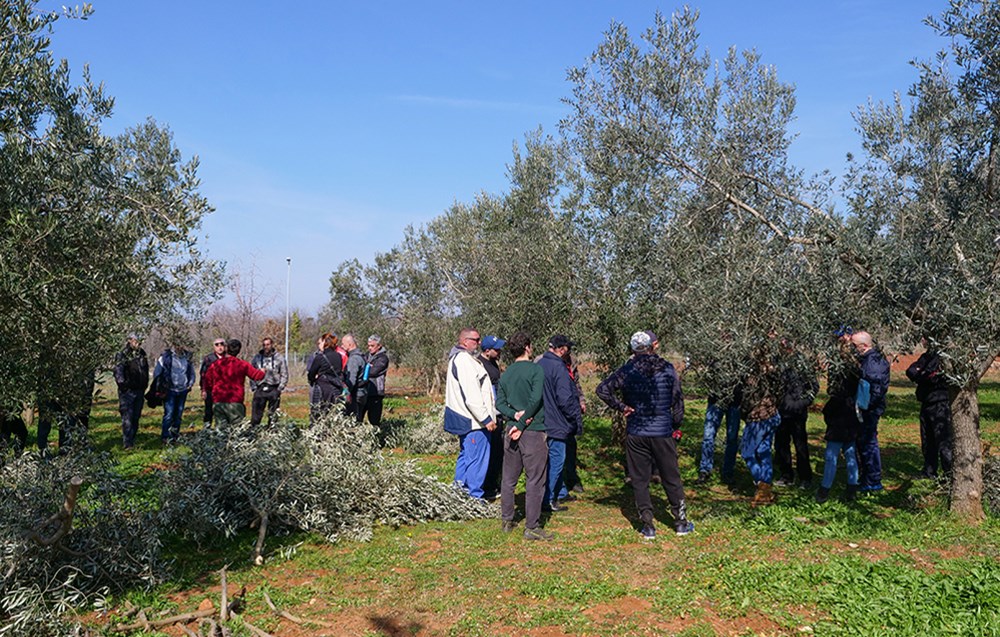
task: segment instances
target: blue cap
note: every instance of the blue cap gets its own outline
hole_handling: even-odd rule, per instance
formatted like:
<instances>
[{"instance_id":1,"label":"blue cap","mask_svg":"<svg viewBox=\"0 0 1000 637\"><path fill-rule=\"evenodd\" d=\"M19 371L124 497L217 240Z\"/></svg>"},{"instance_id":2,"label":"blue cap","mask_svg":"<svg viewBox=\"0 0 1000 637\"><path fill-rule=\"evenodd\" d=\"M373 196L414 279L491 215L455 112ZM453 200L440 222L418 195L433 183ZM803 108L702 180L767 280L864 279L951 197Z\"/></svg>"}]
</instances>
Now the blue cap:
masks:
<instances>
[{"instance_id":1,"label":"blue cap","mask_svg":"<svg viewBox=\"0 0 1000 637\"><path fill-rule=\"evenodd\" d=\"M499 350L503 348L506 343L505 340L493 335L486 335L481 342L481 350L490 349Z\"/></svg>"}]
</instances>

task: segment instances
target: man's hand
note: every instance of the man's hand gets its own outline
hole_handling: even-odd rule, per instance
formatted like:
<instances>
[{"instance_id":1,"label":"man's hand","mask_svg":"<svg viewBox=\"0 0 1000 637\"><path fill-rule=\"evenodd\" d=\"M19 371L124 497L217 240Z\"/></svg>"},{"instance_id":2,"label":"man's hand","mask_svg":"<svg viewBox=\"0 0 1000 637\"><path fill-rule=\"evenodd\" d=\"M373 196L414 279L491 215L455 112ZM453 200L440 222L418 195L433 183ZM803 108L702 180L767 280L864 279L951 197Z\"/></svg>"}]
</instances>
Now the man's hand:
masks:
<instances>
[{"instance_id":1,"label":"man's hand","mask_svg":"<svg viewBox=\"0 0 1000 637\"><path fill-rule=\"evenodd\" d=\"M676 440L680 440L682 436L682 431L678 429L674 429L671 435L673 439Z\"/></svg>"},{"instance_id":2,"label":"man's hand","mask_svg":"<svg viewBox=\"0 0 1000 637\"><path fill-rule=\"evenodd\" d=\"M516 411L514 417L516 421L520 421L525 412L524 410Z\"/></svg>"},{"instance_id":3,"label":"man's hand","mask_svg":"<svg viewBox=\"0 0 1000 637\"><path fill-rule=\"evenodd\" d=\"M626 418L635 413L635 409L634 408L630 406L626 406L622 413Z\"/></svg>"},{"instance_id":4,"label":"man's hand","mask_svg":"<svg viewBox=\"0 0 1000 637\"><path fill-rule=\"evenodd\" d=\"M517 441L521 437L522 431L516 427L513 427L510 432L510 437L512 441Z\"/></svg>"},{"instance_id":5,"label":"man's hand","mask_svg":"<svg viewBox=\"0 0 1000 637\"><path fill-rule=\"evenodd\" d=\"M490 432L494 431L497 427L496 422L491 420L490 422L485 425L486 430Z\"/></svg>"},{"instance_id":6,"label":"man's hand","mask_svg":"<svg viewBox=\"0 0 1000 637\"><path fill-rule=\"evenodd\" d=\"M203 390L201 392L201 396L202 400L205 400L207 397L207 392Z\"/></svg>"}]
</instances>

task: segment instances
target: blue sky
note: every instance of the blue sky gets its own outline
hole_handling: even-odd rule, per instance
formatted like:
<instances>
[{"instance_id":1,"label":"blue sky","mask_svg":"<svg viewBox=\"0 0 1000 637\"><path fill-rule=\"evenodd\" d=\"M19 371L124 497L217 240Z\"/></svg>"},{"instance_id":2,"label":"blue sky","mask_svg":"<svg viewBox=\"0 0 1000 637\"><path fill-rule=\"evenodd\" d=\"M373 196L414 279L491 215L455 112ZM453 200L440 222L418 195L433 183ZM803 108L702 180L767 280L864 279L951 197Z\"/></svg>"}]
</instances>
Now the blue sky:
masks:
<instances>
[{"instance_id":1,"label":"blue sky","mask_svg":"<svg viewBox=\"0 0 1000 637\"><path fill-rule=\"evenodd\" d=\"M204 223L207 254L245 269L254 264L276 299L272 312L283 314L287 256L292 258L291 306L312 315L328 300L328 277L340 262L353 257L365 262L399 242L407 225L427 222L457 201L471 201L479 191L503 192L513 143L538 126L552 133L566 110L559 100L570 93L565 70L583 64L613 20L623 22L636 36L652 23L655 11L672 14L681 4L633 0L610 1L400 2L319 2L94 0L95 15L83 22L60 21L51 49L77 72L85 63L116 99L115 115L106 128L113 134L150 116L170 126L185 157L200 156L203 192L217 209ZM729 47L756 48L784 81L797 85L794 161L807 172L842 172L845 154L858 146L851 113L870 99L883 100L907 89L917 76L908 61L928 58L946 43L921 22L927 15L939 13L946 2L894 1L713 0L697 3L702 44L718 59Z\"/></svg>"}]
</instances>

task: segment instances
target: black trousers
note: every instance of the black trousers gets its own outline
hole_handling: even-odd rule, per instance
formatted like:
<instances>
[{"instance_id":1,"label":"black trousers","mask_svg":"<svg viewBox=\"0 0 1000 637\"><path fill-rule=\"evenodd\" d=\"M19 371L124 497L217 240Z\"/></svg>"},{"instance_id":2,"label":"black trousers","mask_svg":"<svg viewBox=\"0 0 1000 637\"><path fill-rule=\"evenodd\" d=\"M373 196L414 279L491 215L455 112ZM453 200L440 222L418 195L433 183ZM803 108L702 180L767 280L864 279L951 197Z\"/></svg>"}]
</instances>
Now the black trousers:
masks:
<instances>
[{"instance_id":1,"label":"black trousers","mask_svg":"<svg viewBox=\"0 0 1000 637\"><path fill-rule=\"evenodd\" d=\"M12 434L15 436L14 449L19 452L23 450L26 444L28 432L24 422L20 416L3 414L0 418L0 440L5 448L10 445L10 438Z\"/></svg>"},{"instance_id":2,"label":"black trousers","mask_svg":"<svg viewBox=\"0 0 1000 637\"><path fill-rule=\"evenodd\" d=\"M670 504L675 524L686 520L686 510L683 487L678 466L676 442L672 437L648 437L627 435L625 441L627 466L638 512L641 520L646 523L653 523L652 503L649 488L649 484L654 466L658 469L664 491Z\"/></svg>"},{"instance_id":3,"label":"black trousers","mask_svg":"<svg viewBox=\"0 0 1000 637\"><path fill-rule=\"evenodd\" d=\"M484 490L487 495L491 495L500 493L501 487L501 481L505 451L504 431L505 427L502 415L497 417L497 426L490 434L490 453L487 471L484 483Z\"/></svg>"},{"instance_id":4,"label":"black trousers","mask_svg":"<svg viewBox=\"0 0 1000 637\"><path fill-rule=\"evenodd\" d=\"M213 421L214 414L212 397L210 392L206 392L206 395L204 401L204 412L203 423L211 424Z\"/></svg>"},{"instance_id":5,"label":"black trousers","mask_svg":"<svg viewBox=\"0 0 1000 637\"><path fill-rule=\"evenodd\" d=\"M563 480L567 490L572 490L576 485L581 484L577 469L578 445L576 434L566 438L566 458L563 470Z\"/></svg>"},{"instance_id":6,"label":"black trousers","mask_svg":"<svg viewBox=\"0 0 1000 637\"><path fill-rule=\"evenodd\" d=\"M124 388L119 388L119 410L122 420L122 424L123 446L128 449L134 445L136 436L138 429L144 399L142 390L132 390Z\"/></svg>"},{"instance_id":7,"label":"black trousers","mask_svg":"<svg viewBox=\"0 0 1000 637\"><path fill-rule=\"evenodd\" d=\"M384 397L376 394L369 393L363 407L364 411L362 415L367 415L369 423L377 428L379 427L382 419Z\"/></svg>"},{"instance_id":8,"label":"black trousers","mask_svg":"<svg viewBox=\"0 0 1000 637\"><path fill-rule=\"evenodd\" d=\"M939 457L942 471L946 473L950 472L952 467L952 430L950 404L948 400L931 403L922 403L920 413L920 423L921 445L924 461L924 473L928 475L936 475Z\"/></svg>"},{"instance_id":9,"label":"black trousers","mask_svg":"<svg viewBox=\"0 0 1000 637\"><path fill-rule=\"evenodd\" d=\"M254 393L251 404L251 424L258 425L262 420L266 408L268 417L268 424L272 424L275 418L276 412L280 405L280 394L276 391L272 393Z\"/></svg>"},{"instance_id":10,"label":"black trousers","mask_svg":"<svg viewBox=\"0 0 1000 637\"><path fill-rule=\"evenodd\" d=\"M781 413L781 421L774 438L776 467L781 478L789 482L794 479L791 450L791 445L794 444L795 452L795 464L800 482L811 482L813 474L810 462L806 428L807 414L791 414Z\"/></svg>"}]
</instances>

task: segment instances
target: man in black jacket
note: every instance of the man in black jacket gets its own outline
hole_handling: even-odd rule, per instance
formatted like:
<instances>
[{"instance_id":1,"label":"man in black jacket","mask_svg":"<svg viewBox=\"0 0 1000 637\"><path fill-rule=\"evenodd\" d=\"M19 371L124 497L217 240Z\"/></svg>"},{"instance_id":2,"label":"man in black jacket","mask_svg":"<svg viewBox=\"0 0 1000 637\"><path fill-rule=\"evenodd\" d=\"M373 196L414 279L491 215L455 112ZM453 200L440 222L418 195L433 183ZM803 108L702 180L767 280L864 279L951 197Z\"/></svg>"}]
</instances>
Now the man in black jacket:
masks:
<instances>
[{"instance_id":1,"label":"man in black jacket","mask_svg":"<svg viewBox=\"0 0 1000 637\"><path fill-rule=\"evenodd\" d=\"M548 349L538 361L544 372L544 400L549 463L546 491L546 498L543 502L543 510L562 511L567 508L559 504L558 500L565 499L568 494L563 477L563 471L566 459L567 441L570 437L577 435L582 421L579 398L574 384L564 360L574 344L567 336L556 334L549 340Z\"/></svg>"},{"instance_id":2,"label":"man in black jacket","mask_svg":"<svg viewBox=\"0 0 1000 637\"><path fill-rule=\"evenodd\" d=\"M941 371L941 356L936 352L929 348L906 370L907 377L917 384L916 395L921 404L920 417L921 446L924 462L921 476L929 478L936 478L939 458L942 471L949 474L952 464L952 432L950 406L950 396L947 382ZM927 347L926 339L923 344Z\"/></svg>"},{"instance_id":3,"label":"man in black jacket","mask_svg":"<svg viewBox=\"0 0 1000 637\"><path fill-rule=\"evenodd\" d=\"M381 337L377 335L370 335L367 342L368 352L367 362L363 376L367 383L367 403L364 411L367 415L369 423L377 428L380 426L382 416L386 377L389 364L389 357L381 342Z\"/></svg>"},{"instance_id":4,"label":"man in black jacket","mask_svg":"<svg viewBox=\"0 0 1000 637\"><path fill-rule=\"evenodd\" d=\"M793 472L791 446L795 447L795 466L800 482L800 488L809 489L813 477L810 462L806 429L809 408L818 392L819 386L815 374L806 358L799 352L786 339L781 342L782 364L782 393L779 403L779 411L781 422L775 434L775 443L776 466L780 473L780 478L775 483L781 486L793 486L795 476Z\"/></svg>"},{"instance_id":5,"label":"man in black jacket","mask_svg":"<svg viewBox=\"0 0 1000 637\"><path fill-rule=\"evenodd\" d=\"M134 444L143 405L143 395L149 381L149 370L146 352L141 348L137 336L133 334L128 336L125 348L116 355L114 373L119 395L119 408L122 419L123 447L130 450Z\"/></svg>"}]
</instances>

